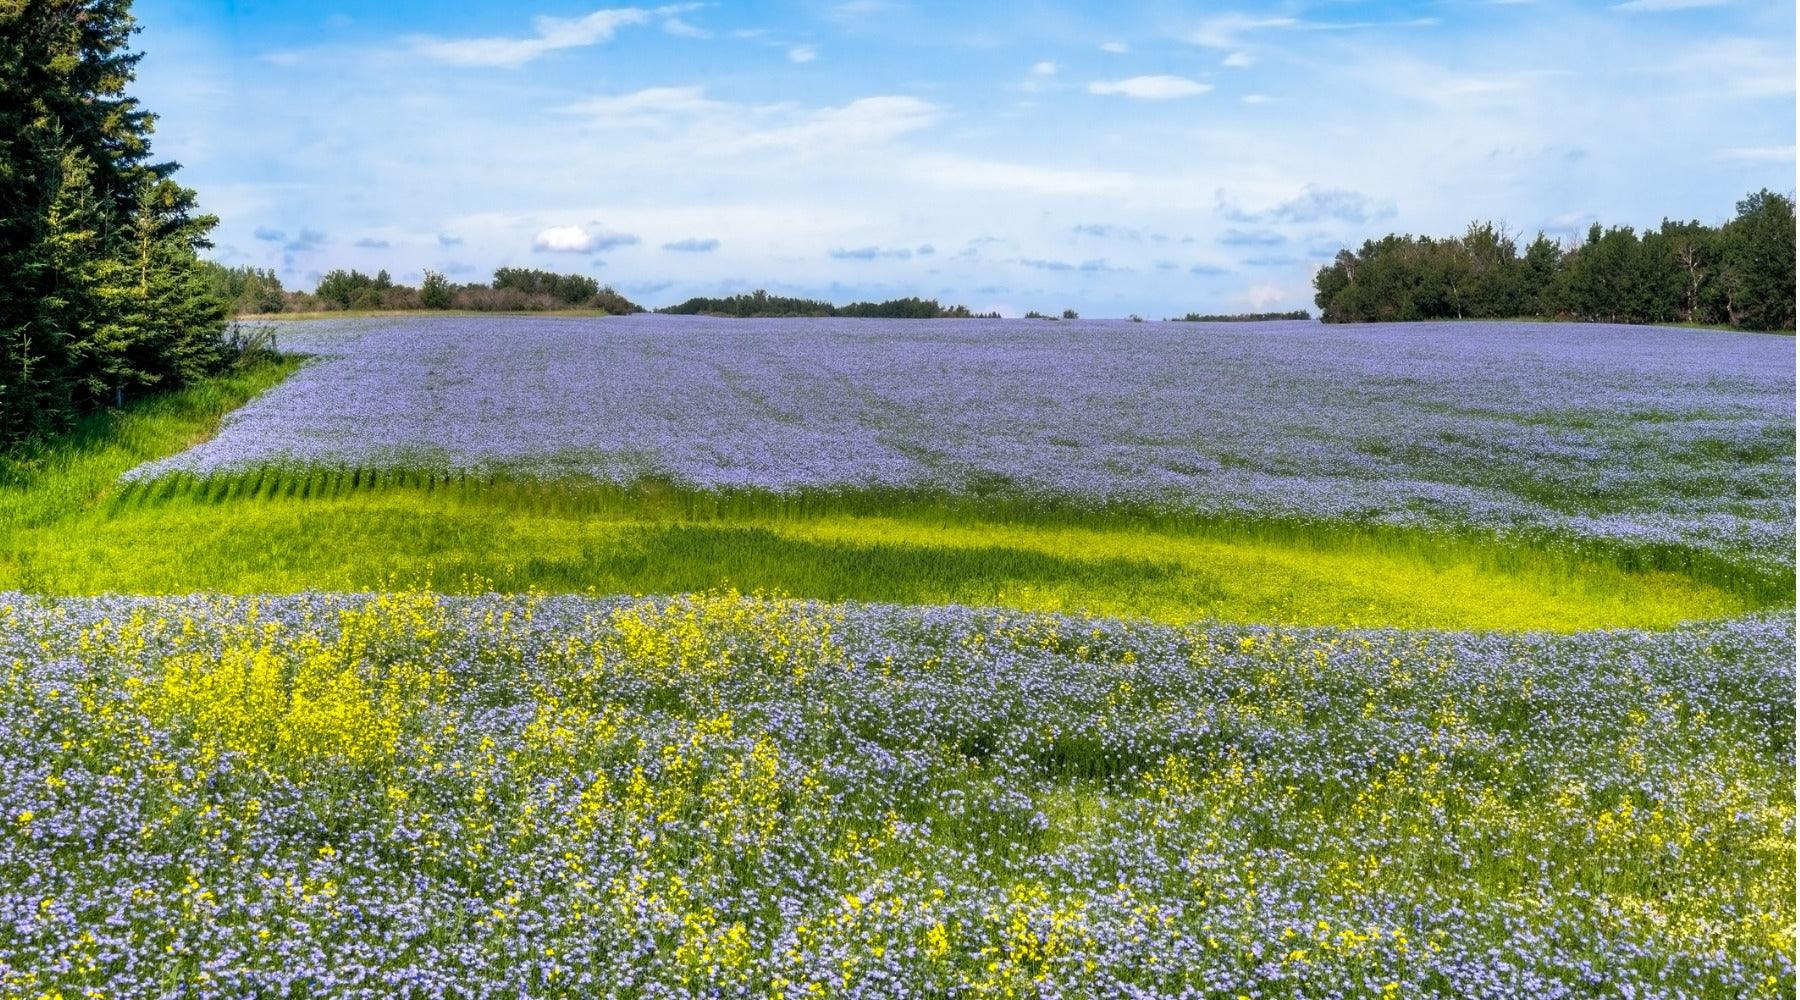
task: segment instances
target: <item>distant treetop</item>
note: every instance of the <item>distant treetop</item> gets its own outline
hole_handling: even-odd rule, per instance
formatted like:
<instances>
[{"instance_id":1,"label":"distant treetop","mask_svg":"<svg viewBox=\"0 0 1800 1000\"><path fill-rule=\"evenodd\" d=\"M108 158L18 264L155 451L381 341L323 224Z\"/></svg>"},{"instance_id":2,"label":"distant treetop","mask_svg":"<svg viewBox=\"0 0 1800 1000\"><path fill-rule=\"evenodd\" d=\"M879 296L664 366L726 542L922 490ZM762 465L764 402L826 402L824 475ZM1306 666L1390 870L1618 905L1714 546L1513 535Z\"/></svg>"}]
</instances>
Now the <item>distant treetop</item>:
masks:
<instances>
[{"instance_id":1,"label":"distant treetop","mask_svg":"<svg viewBox=\"0 0 1800 1000\"><path fill-rule=\"evenodd\" d=\"M936 300L911 297L878 302L855 302L842 306L819 300L773 295L759 289L750 293L741 293L721 298L695 297L678 304L657 309L659 313L677 315L707 315L740 318L775 317L843 317L866 318L967 318L974 315L962 305L942 306Z\"/></svg>"},{"instance_id":2,"label":"distant treetop","mask_svg":"<svg viewBox=\"0 0 1800 1000\"><path fill-rule=\"evenodd\" d=\"M1208 323L1310 320L1312 315L1305 309L1285 312L1269 312L1226 314L1214 314L1188 313L1179 320L1183 322L1204 322Z\"/></svg>"}]
</instances>

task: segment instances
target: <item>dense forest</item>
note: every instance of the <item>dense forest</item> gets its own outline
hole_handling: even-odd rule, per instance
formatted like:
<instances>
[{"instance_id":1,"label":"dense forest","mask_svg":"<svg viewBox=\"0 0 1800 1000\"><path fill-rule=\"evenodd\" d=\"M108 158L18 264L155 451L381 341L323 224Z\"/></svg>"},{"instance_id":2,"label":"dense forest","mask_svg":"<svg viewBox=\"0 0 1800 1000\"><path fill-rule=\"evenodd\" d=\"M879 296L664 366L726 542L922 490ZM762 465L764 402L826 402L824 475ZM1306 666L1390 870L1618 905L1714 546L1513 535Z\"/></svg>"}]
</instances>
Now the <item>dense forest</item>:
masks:
<instances>
[{"instance_id":1,"label":"dense forest","mask_svg":"<svg viewBox=\"0 0 1800 1000\"><path fill-rule=\"evenodd\" d=\"M643 308L588 276L509 267L498 268L490 284L453 284L437 272L427 271L419 288L395 283L384 269L372 276L356 270L335 269L322 276L312 292L286 291L273 271L207 262L206 273L210 288L237 315L346 310L364 311L454 309L481 311L538 311L568 309L599 310L613 315L642 312Z\"/></svg>"},{"instance_id":2,"label":"dense forest","mask_svg":"<svg viewBox=\"0 0 1800 1000\"><path fill-rule=\"evenodd\" d=\"M824 301L773 295L759 289L753 292L736 294L722 298L695 297L679 304L658 309L659 313L681 315L704 315L740 318L773 317L848 317L871 318L967 318L975 315L962 305L942 306L934 299L911 297L878 302L855 302L841 307Z\"/></svg>"},{"instance_id":3,"label":"dense forest","mask_svg":"<svg viewBox=\"0 0 1800 1000\"><path fill-rule=\"evenodd\" d=\"M134 25L128 0L88 0L80 3L0 3L0 448L67 426L82 412L197 379L229 363L232 350L224 336L225 308L211 292L198 253L217 219L198 212L195 193L172 179L178 164L151 161L152 115L126 94L140 56L127 48Z\"/></svg>"},{"instance_id":4,"label":"dense forest","mask_svg":"<svg viewBox=\"0 0 1800 1000\"><path fill-rule=\"evenodd\" d=\"M1390 235L1342 252L1315 276L1316 301L1326 322L1529 317L1629 323L1687 322L1757 330L1792 330L1795 326L1795 206L1792 198L1763 189L1738 202L1736 216L1720 226L1665 220L1659 228L1638 233L1628 226L1604 228L1595 223L1580 243L1567 247L1540 233L1520 250L1517 238L1491 223L1473 223L1461 237L1441 238Z\"/></svg>"}]
</instances>

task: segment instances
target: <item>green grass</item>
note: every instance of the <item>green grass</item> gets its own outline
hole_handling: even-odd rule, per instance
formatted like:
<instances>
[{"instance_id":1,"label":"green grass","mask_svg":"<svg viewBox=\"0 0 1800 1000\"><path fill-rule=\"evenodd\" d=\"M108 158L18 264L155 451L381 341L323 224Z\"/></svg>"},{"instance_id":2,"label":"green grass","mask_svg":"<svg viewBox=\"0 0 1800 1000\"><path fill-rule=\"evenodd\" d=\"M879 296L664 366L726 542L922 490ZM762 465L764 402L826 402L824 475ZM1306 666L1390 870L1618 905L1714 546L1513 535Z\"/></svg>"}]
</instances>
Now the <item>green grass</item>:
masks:
<instances>
[{"instance_id":1,"label":"green grass","mask_svg":"<svg viewBox=\"0 0 1800 1000\"><path fill-rule=\"evenodd\" d=\"M1793 576L1753 570L1712 555L1671 548L1641 549L1383 527L1172 515L1144 510L1078 508L997 491L983 497L884 489L783 495L702 492L656 482L617 486L576 479L538 480L503 473L480 477L416 470L261 470L212 478L174 477L123 487L116 476L139 462L178 451L212 434L221 416L294 369L285 362L181 391L123 412L97 416L71 436L0 466L0 588L62 594L373 590L427 581L447 591L482 589L663 593L729 586L831 600L995 604L1031 610L1072 610L1160 619L1569 630L1605 626L1655 627L1792 602Z\"/></svg>"},{"instance_id":2,"label":"green grass","mask_svg":"<svg viewBox=\"0 0 1800 1000\"><path fill-rule=\"evenodd\" d=\"M211 379L174 392L134 402L125 410L107 410L84 417L67 434L16 453L0 453L0 549L29 530L76 521L116 492L116 481L123 471L143 462L175 453L211 438L225 415L297 370L302 359L289 357Z\"/></svg>"}]
</instances>

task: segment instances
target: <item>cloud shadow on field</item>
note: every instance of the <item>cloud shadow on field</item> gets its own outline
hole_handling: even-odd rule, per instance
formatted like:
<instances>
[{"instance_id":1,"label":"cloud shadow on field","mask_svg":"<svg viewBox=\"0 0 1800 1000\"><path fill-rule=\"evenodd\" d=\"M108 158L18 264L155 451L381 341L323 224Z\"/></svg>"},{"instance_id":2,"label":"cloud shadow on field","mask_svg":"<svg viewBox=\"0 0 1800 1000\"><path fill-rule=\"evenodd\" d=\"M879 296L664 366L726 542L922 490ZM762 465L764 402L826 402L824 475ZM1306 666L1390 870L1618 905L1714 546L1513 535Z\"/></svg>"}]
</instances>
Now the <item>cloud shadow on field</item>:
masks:
<instances>
[{"instance_id":1,"label":"cloud shadow on field","mask_svg":"<svg viewBox=\"0 0 1800 1000\"><path fill-rule=\"evenodd\" d=\"M819 599L851 599L911 603L991 597L1004 589L1026 586L1043 589L1129 588L1135 584L1169 580L1180 572L1177 566L1132 558L1070 558L1000 545L976 547L800 539L760 526L703 524L662 524L629 531L604 544L557 556L534 556L525 562L529 577L576 589L616 581L642 592L680 592L720 586L771 589Z\"/></svg>"}]
</instances>

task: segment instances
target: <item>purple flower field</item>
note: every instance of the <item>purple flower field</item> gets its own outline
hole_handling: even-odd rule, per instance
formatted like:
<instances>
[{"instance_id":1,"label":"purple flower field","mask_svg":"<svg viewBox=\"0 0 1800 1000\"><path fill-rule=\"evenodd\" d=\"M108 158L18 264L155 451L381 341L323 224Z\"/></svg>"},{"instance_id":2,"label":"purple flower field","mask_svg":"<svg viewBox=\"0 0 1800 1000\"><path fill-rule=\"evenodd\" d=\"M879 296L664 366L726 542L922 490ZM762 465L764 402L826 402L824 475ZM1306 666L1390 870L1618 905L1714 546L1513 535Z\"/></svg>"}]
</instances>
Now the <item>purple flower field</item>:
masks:
<instances>
[{"instance_id":1,"label":"purple flower field","mask_svg":"<svg viewBox=\"0 0 1800 1000\"><path fill-rule=\"evenodd\" d=\"M750 320L638 316L587 320L556 318L410 318L282 326L282 346L319 355L295 377L230 417L216 439L130 475L231 470L264 464L520 471L624 481L656 475L701 488L751 487L782 491L897 484L956 491L998 485L1080 503L1131 501L1176 509L1510 528L1535 525L1577 535L1699 545L1791 564L1794 532L1794 340L1785 337L1634 327L1500 323L1328 326L1304 322L1219 325L1126 322Z\"/></svg>"},{"instance_id":2,"label":"purple flower field","mask_svg":"<svg viewBox=\"0 0 1800 1000\"><path fill-rule=\"evenodd\" d=\"M1184 628L970 609L814 604L716 594L648 601L404 595L0 600L0 985L5 996L204 997L1415 997L1786 997L1794 990L1794 619L1777 613L1664 631L1521 635L1218 626Z\"/></svg>"}]
</instances>

